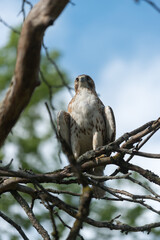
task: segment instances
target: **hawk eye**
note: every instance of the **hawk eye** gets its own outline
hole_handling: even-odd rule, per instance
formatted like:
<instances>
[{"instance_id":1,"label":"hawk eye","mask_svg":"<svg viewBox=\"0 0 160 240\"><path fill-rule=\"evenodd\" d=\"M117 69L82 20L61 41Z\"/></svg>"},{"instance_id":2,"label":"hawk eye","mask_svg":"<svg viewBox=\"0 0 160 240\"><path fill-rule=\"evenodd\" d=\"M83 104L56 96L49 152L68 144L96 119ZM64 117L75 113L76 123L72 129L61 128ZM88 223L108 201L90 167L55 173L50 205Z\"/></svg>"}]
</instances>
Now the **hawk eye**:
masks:
<instances>
[{"instance_id":1,"label":"hawk eye","mask_svg":"<svg viewBox=\"0 0 160 240\"><path fill-rule=\"evenodd\" d=\"M87 75L86 77L88 82L90 79L90 77Z\"/></svg>"},{"instance_id":2,"label":"hawk eye","mask_svg":"<svg viewBox=\"0 0 160 240\"><path fill-rule=\"evenodd\" d=\"M77 83L79 80L79 78L76 78Z\"/></svg>"}]
</instances>

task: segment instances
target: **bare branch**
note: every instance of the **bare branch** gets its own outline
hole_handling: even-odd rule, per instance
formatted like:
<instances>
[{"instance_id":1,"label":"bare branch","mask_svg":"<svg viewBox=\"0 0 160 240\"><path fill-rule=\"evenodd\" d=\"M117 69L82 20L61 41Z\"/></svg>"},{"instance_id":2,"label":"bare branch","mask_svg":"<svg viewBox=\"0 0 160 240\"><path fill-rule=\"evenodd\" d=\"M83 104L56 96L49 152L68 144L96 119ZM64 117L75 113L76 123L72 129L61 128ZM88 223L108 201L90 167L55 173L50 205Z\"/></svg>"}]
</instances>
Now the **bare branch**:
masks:
<instances>
[{"instance_id":1,"label":"bare branch","mask_svg":"<svg viewBox=\"0 0 160 240\"><path fill-rule=\"evenodd\" d=\"M32 3L26 0L22 0L22 4L20 13L18 14L21 14L22 12L23 18L23 22L25 20L26 16L25 8L25 4L29 5L30 7L30 11L33 7L33 5L31 4Z\"/></svg>"},{"instance_id":2,"label":"bare branch","mask_svg":"<svg viewBox=\"0 0 160 240\"><path fill-rule=\"evenodd\" d=\"M81 195L82 194L76 193L74 193L70 191L61 190L57 190L49 188L45 189L49 192L57 194L68 194L68 195L80 197Z\"/></svg>"},{"instance_id":3,"label":"bare branch","mask_svg":"<svg viewBox=\"0 0 160 240\"><path fill-rule=\"evenodd\" d=\"M142 0L147 3L151 6L158 12L160 13L160 9L153 1L149 0Z\"/></svg>"},{"instance_id":4,"label":"bare branch","mask_svg":"<svg viewBox=\"0 0 160 240\"><path fill-rule=\"evenodd\" d=\"M69 92L71 96L73 96L72 91L73 89L70 87L69 87L64 78L63 75L60 70L58 66L54 60L50 57L47 46L43 43L43 47L45 51L46 55L48 59L52 64L55 68L57 73L58 73L59 76L61 80L63 86L65 86Z\"/></svg>"},{"instance_id":5,"label":"bare branch","mask_svg":"<svg viewBox=\"0 0 160 240\"><path fill-rule=\"evenodd\" d=\"M124 179L128 177L128 176L132 174L130 173L128 173L121 176L98 176L86 173L82 173L85 174L83 175L92 179L98 180L99 182L104 181L112 180L119 179Z\"/></svg>"},{"instance_id":6,"label":"bare branch","mask_svg":"<svg viewBox=\"0 0 160 240\"><path fill-rule=\"evenodd\" d=\"M19 193L15 191L11 191L11 193L18 203L19 203L26 213L32 224L38 232L43 238L45 240L51 240L47 232L43 227L38 221L33 213L31 209L28 205L26 201L23 199Z\"/></svg>"},{"instance_id":7,"label":"bare branch","mask_svg":"<svg viewBox=\"0 0 160 240\"><path fill-rule=\"evenodd\" d=\"M53 120L51 112L47 103L46 101L45 103L50 119L51 125L56 135L57 140L59 140L59 137L57 131L56 126Z\"/></svg>"},{"instance_id":8,"label":"bare branch","mask_svg":"<svg viewBox=\"0 0 160 240\"><path fill-rule=\"evenodd\" d=\"M55 240L59 240L59 234L56 224L54 217L53 209L53 205L52 207L49 203L48 206L48 207L50 214L50 216L53 228L54 232L53 231L52 235L52 237L53 235Z\"/></svg>"},{"instance_id":9,"label":"bare branch","mask_svg":"<svg viewBox=\"0 0 160 240\"><path fill-rule=\"evenodd\" d=\"M133 156L135 155L138 156L149 158L160 159L160 154L148 153L138 151L133 149L134 150L130 150L125 148L116 148L114 149L118 152L129 154Z\"/></svg>"},{"instance_id":10,"label":"bare branch","mask_svg":"<svg viewBox=\"0 0 160 240\"><path fill-rule=\"evenodd\" d=\"M91 188L89 186L85 186L84 188L83 186L83 193L81 197L81 199L79 209L76 216L77 219L76 220L74 223L73 227L72 227L68 237L67 236L67 240L76 240L77 235L78 235L80 230L82 227L83 223L88 215L89 213L89 209L92 196L93 193Z\"/></svg>"},{"instance_id":11,"label":"bare branch","mask_svg":"<svg viewBox=\"0 0 160 240\"><path fill-rule=\"evenodd\" d=\"M135 183L141 186L156 197L156 198L159 197L160 197L160 195L158 195L155 191L145 184L135 179L130 176L128 176L127 179L128 179L134 183Z\"/></svg>"},{"instance_id":12,"label":"bare branch","mask_svg":"<svg viewBox=\"0 0 160 240\"><path fill-rule=\"evenodd\" d=\"M5 26L15 33L19 35L20 33L20 32L11 26L4 20L0 17L0 22Z\"/></svg>"},{"instance_id":13,"label":"bare branch","mask_svg":"<svg viewBox=\"0 0 160 240\"><path fill-rule=\"evenodd\" d=\"M0 211L0 217L1 217L7 222L15 228L19 233L24 240L29 240L28 237L27 237L22 229L17 223L10 219L10 218Z\"/></svg>"}]
</instances>

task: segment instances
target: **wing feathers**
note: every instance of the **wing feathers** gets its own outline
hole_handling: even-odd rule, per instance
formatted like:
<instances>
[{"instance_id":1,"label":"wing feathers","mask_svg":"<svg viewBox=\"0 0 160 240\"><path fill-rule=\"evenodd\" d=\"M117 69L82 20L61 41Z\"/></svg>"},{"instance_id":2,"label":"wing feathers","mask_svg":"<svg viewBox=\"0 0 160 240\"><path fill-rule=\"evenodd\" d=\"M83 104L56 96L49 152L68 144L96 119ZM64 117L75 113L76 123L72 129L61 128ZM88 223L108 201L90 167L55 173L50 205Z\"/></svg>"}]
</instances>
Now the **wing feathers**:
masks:
<instances>
[{"instance_id":1,"label":"wing feathers","mask_svg":"<svg viewBox=\"0 0 160 240\"><path fill-rule=\"evenodd\" d=\"M106 125L107 142L107 143L110 142L114 141L115 140L116 132L116 126L114 114L112 108L108 106L107 105L104 109L104 113Z\"/></svg>"}]
</instances>

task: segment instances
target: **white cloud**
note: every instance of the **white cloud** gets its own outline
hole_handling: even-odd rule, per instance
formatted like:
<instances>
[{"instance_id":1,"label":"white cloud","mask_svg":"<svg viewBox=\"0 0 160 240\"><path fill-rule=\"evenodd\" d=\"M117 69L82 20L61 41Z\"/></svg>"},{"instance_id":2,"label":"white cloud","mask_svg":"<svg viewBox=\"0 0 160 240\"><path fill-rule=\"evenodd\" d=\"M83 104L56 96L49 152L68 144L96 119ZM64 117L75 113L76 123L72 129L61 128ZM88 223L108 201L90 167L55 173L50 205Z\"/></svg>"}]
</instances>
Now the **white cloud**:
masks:
<instances>
[{"instance_id":1,"label":"white cloud","mask_svg":"<svg viewBox=\"0 0 160 240\"><path fill-rule=\"evenodd\" d=\"M160 114L159 106L160 98L159 90L160 88L160 56L150 59L136 58L130 61L123 59L118 58L113 60L110 64L108 64L101 70L99 79L100 79L99 90L104 103L109 104L113 107L116 117L118 125L118 132L120 133L131 130L135 128L148 121L158 118ZM104 79L108 80L105 85Z\"/></svg>"},{"instance_id":2,"label":"white cloud","mask_svg":"<svg viewBox=\"0 0 160 240\"><path fill-rule=\"evenodd\" d=\"M99 75L100 83L98 86L98 91L105 105L109 105L113 108L115 115L117 126L117 137L142 125L149 121L156 119L160 116L160 109L159 105L160 101L160 95L159 91L160 87L160 56L157 56L150 59L146 59L138 56L131 60L128 60L120 58L113 59L113 61L103 67ZM148 168L155 172L155 173L160 174L159 172L160 160L145 159L136 157L133 162L145 168ZM160 153L159 146L160 142L159 131L154 138L143 149L143 151L150 152ZM104 79L108 80L105 84Z\"/></svg>"}]
</instances>

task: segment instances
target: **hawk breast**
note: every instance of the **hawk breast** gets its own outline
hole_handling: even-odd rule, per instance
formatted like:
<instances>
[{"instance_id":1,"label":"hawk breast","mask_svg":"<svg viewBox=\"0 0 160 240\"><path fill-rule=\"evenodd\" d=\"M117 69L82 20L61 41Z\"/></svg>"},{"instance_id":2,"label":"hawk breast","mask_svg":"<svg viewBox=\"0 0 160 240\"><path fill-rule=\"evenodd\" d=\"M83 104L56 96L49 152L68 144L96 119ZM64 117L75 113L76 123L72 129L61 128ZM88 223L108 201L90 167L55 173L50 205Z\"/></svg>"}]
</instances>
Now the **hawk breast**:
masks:
<instances>
[{"instance_id":1,"label":"hawk breast","mask_svg":"<svg viewBox=\"0 0 160 240\"><path fill-rule=\"evenodd\" d=\"M79 155L83 154L84 153L89 150L93 149L93 136L94 132L100 132L103 136L103 140L104 138L105 128L105 124L104 119L102 113L103 104L99 101L98 97L88 89L84 89L79 92L71 102L69 105L69 112L71 116L70 130L71 132L71 147L77 140L80 147L80 151Z\"/></svg>"}]
</instances>

